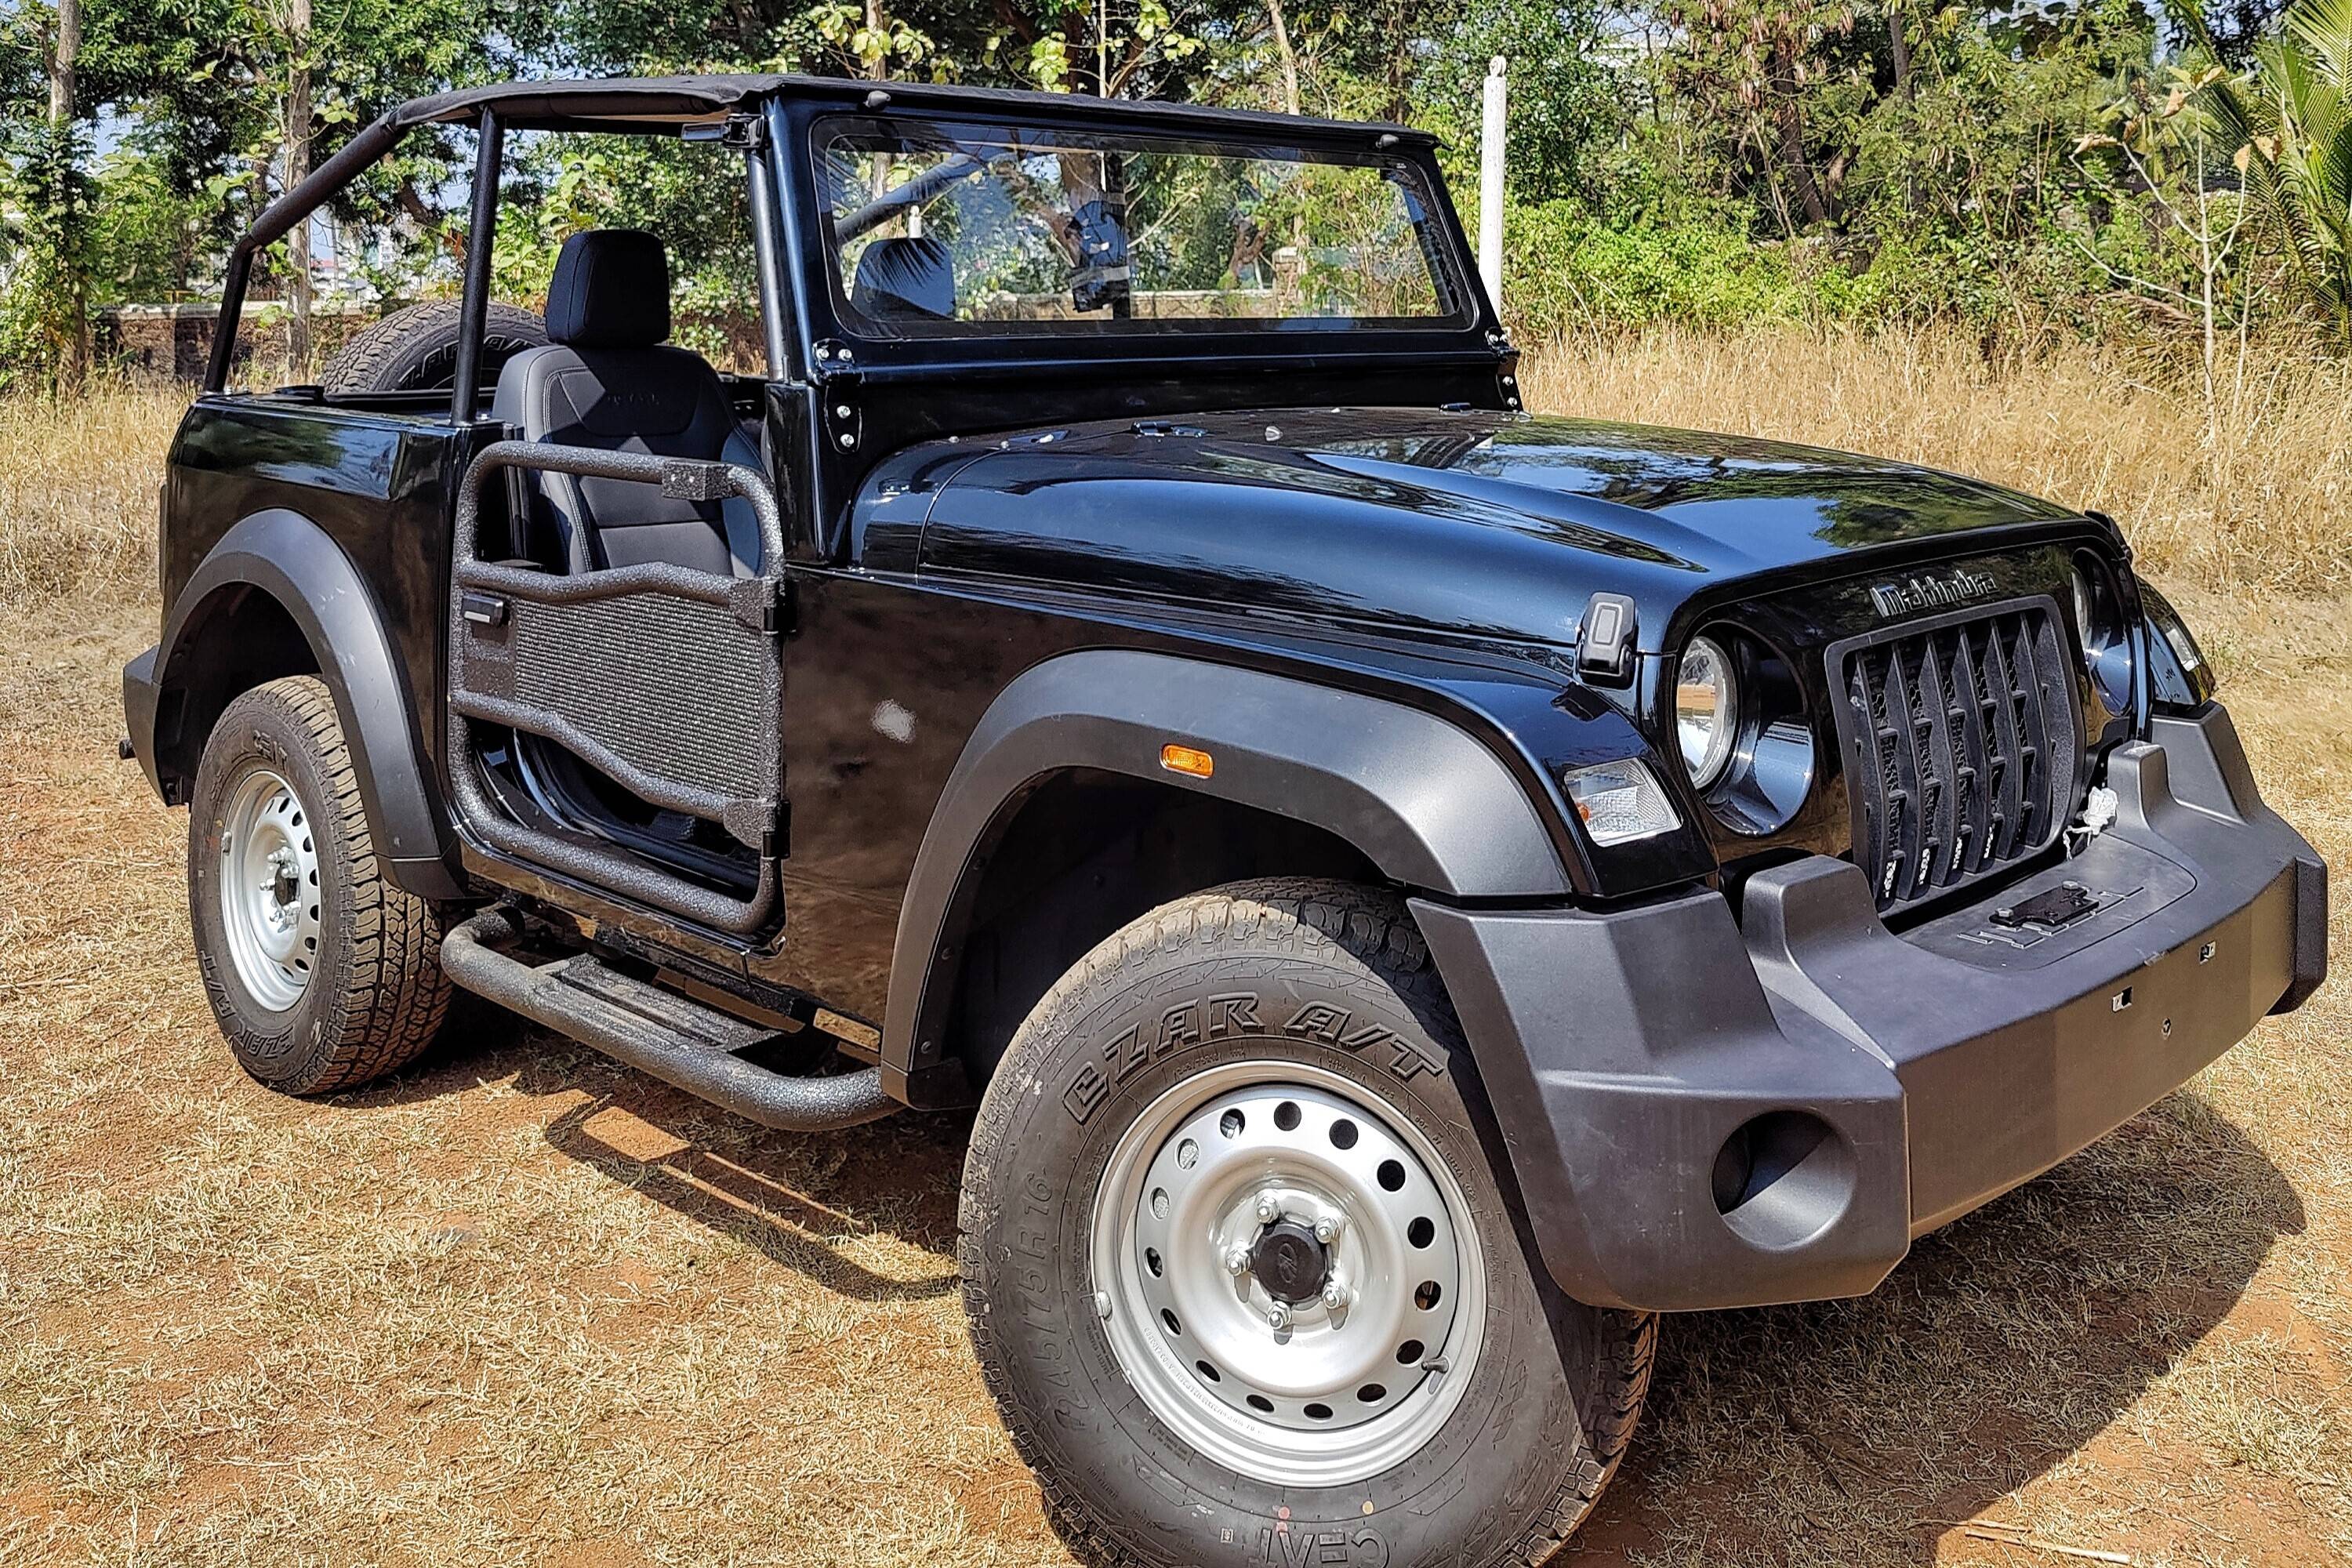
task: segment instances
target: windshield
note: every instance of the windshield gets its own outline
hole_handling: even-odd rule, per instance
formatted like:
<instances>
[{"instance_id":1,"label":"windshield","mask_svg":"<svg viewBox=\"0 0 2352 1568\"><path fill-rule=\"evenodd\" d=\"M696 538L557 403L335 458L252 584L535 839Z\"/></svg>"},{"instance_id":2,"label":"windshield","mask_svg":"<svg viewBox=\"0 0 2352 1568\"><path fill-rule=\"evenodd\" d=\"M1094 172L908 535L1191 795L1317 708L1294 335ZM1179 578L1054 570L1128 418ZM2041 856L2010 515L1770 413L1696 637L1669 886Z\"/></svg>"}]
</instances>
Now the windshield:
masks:
<instances>
[{"instance_id":1,"label":"windshield","mask_svg":"<svg viewBox=\"0 0 2352 1568\"><path fill-rule=\"evenodd\" d=\"M1395 158L1022 128L858 121L818 125L815 139L839 307L849 331L877 338L1466 326L1466 300L1417 166Z\"/></svg>"}]
</instances>

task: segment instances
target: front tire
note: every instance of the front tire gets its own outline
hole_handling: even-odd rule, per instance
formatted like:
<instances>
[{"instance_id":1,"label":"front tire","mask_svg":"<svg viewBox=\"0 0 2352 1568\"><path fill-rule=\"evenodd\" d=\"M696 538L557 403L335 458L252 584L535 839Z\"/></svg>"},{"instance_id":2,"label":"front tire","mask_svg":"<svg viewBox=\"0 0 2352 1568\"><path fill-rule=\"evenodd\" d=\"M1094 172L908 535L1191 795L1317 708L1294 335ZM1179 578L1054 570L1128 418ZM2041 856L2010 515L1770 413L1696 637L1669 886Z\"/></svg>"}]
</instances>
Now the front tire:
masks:
<instances>
[{"instance_id":1,"label":"front tire","mask_svg":"<svg viewBox=\"0 0 2352 1568\"><path fill-rule=\"evenodd\" d=\"M1049 991L1020 1029L985 1094L965 1171L961 1221L966 1303L984 1375L1065 1538L1097 1563L1178 1565L1209 1561L1532 1563L1546 1557L1587 1515L1620 1459L1646 1388L1655 1320L1567 1302L1530 1268L1490 1154L1499 1144L1459 1031L1416 931L1394 898L1342 884L1290 880L1239 884L1164 906L1107 940Z\"/></svg>"},{"instance_id":2,"label":"front tire","mask_svg":"<svg viewBox=\"0 0 2352 1568\"><path fill-rule=\"evenodd\" d=\"M188 886L198 965L217 1022L240 1066L261 1083L290 1094L313 1095L355 1087L399 1068L431 1043L446 1016L451 988L439 965L440 920L432 906L391 882L373 852L351 757L329 689L314 676L277 679L242 694L226 707L206 741L191 803Z\"/></svg>"}]
</instances>

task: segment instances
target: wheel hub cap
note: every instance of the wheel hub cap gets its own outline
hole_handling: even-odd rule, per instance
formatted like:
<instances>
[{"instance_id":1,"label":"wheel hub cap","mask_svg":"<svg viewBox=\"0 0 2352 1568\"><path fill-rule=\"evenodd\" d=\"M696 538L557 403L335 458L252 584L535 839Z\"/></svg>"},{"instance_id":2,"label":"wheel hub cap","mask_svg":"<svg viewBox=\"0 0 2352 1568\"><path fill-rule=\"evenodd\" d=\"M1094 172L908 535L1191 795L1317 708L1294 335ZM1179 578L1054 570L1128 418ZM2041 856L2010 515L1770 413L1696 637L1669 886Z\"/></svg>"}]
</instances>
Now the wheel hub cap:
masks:
<instances>
[{"instance_id":1,"label":"wheel hub cap","mask_svg":"<svg viewBox=\"0 0 2352 1568\"><path fill-rule=\"evenodd\" d=\"M221 917L230 960L241 984L257 1005L269 1011L285 1011L299 1001L317 962L320 931L320 888L313 827L289 784L271 768L257 764L238 778L226 794L216 869Z\"/></svg>"},{"instance_id":2,"label":"wheel hub cap","mask_svg":"<svg viewBox=\"0 0 2352 1568\"><path fill-rule=\"evenodd\" d=\"M1237 1472L1301 1485L1337 1485L1381 1472L1426 1444L1454 1408L1475 1355L1484 1315L1484 1269L1461 1186L1404 1116L1351 1080L1291 1062L1256 1062L1214 1068L1173 1089L1143 1112L1115 1146L1096 1200L1092 1254L1096 1288L1109 1304L1104 1326L1120 1366L1153 1412L1187 1440Z\"/></svg>"},{"instance_id":3,"label":"wheel hub cap","mask_svg":"<svg viewBox=\"0 0 2352 1568\"><path fill-rule=\"evenodd\" d=\"M1329 1272L1329 1262L1323 1247L1307 1226L1287 1219L1265 1226L1250 1254L1251 1270L1273 1299L1293 1306L1320 1297Z\"/></svg>"}]
</instances>

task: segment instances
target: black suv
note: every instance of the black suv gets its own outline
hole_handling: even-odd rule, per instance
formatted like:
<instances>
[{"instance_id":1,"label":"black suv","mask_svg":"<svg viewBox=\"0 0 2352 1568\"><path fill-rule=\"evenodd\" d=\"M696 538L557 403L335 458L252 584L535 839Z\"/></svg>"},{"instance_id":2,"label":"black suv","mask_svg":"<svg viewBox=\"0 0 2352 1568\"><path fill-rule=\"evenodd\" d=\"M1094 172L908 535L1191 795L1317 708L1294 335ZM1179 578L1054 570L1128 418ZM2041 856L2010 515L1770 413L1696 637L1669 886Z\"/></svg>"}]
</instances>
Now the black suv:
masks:
<instances>
[{"instance_id":1,"label":"black suv","mask_svg":"<svg viewBox=\"0 0 2352 1568\"><path fill-rule=\"evenodd\" d=\"M1123 1563L1534 1562L1577 1527L1621 1458L1645 1392L1656 1314L1868 1292L1924 1234L2060 1161L2164 1094L2323 977L2325 868L2260 796L2198 647L2107 519L1925 468L1746 439L1529 416L1427 137L1405 128L927 87L748 76L506 85L412 101L380 120L262 216L235 253L207 384L176 436L162 501L163 637L125 672L128 742L165 801L193 806L187 869L199 964L224 1033L253 1076L294 1094L340 1090L400 1067L440 1029L453 983L772 1128L841 1129L910 1106L977 1106L961 1197L961 1269L980 1363L1065 1534L1086 1554ZM566 242L542 317L489 300L503 139L519 130L680 136L743 168L765 373L733 376L674 346L663 241L604 229ZM480 133L462 298L388 317L312 385L227 391L252 258L413 132L456 125Z\"/></svg>"}]
</instances>

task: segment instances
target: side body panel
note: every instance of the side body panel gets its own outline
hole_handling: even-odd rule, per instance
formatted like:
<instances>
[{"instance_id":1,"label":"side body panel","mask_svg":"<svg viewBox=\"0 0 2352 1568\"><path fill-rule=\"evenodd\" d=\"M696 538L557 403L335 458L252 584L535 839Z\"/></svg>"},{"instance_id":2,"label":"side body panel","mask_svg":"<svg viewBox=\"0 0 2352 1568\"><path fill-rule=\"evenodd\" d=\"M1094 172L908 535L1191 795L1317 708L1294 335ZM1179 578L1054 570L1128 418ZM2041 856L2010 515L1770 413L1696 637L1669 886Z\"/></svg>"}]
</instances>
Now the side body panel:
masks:
<instances>
[{"instance_id":1,"label":"side body panel","mask_svg":"<svg viewBox=\"0 0 2352 1568\"><path fill-rule=\"evenodd\" d=\"M180 719L168 694L192 678L186 660L218 656L200 651L206 620L236 594L264 593L299 627L335 696L362 760L371 825L394 862L394 874L417 892L449 898L458 891L444 807L440 706L448 560L448 496L470 453L496 434L492 427L456 428L429 417L263 399L206 396L189 412L170 451L164 489L161 573L167 622L151 676L163 698L155 723L167 731ZM201 735L157 733L151 756L163 778L192 776Z\"/></svg>"},{"instance_id":2,"label":"side body panel","mask_svg":"<svg viewBox=\"0 0 2352 1568\"><path fill-rule=\"evenodd\" d=\"M906 917L951 892L960 865L947 867L945 882L918 887L918 856L942 813L978 814L981 826L1034 773L1055 766L1148 772L1172 785L1196 787L1156 767L1160 743L1200 741L1216 752L1222 775L1199 787L1347 835L1398 801L1402 816L1438 787L1422 736L1441 736L1508 793L1475 800L1481 833L1455 842L1479 868L1394 853L1386 868L1407 883L1460 896L1562 899L1591 879L1539 769L1562 751L1580 750L1596 760L1643 753L1648 743L1613 706L1562 704L1560 676L1545 663L1491 649L1402 647L1087 598L1045 596L940 576L822 570L794 573L794 630L785 651L784 729L791 853L782 868L788 926L779 949L753 962L762 977L818 995L840 1012L877 1022L896 1006L891 962ZM1047 745L1034 731L1021 751L1029 770L1017 778L974 775L988 726L1001 703L1058 660L1109 658L1113 653L1158 655L1155 669L1181 662L1195 697L1180 702L1174 682L1144 682L1146 689L1064 691L1074 713L1092 700L1094 723L1074 722ZM1281 801L1267 787L1245 795L1242 750L1294 756L1370 784L1370 803L1334 785ZM1706 874L1705 844L1694 834L1659 844L1658 876L1685 881ZM1265 694L1324 692L1318 733ZM1390 752L1367 744L1382 719L1429 727ZM1123 763L1104 748L1124 718ZM1140 665L1100 663L1131 676ZM1357 843L1379 863L1378 845Z\"/></svg>"}]
</instances>

